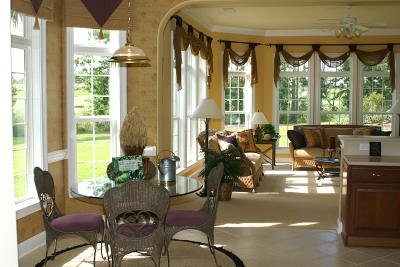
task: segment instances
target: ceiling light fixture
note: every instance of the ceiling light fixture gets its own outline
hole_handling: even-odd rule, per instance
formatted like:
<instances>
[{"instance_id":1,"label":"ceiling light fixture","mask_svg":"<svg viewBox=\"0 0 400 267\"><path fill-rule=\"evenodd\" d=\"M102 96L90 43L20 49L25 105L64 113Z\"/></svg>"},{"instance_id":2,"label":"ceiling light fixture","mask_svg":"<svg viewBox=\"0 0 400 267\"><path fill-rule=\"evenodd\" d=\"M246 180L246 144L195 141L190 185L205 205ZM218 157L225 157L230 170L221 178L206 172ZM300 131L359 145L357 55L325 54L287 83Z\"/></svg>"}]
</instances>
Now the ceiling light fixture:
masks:
<instances>
[{"instance_id":1,"label":"ceiling light fixture","mask_svg":"<svg viewBox=\"0 0 400 267\"><path fill-rule=\"evenodd\" d=\"M116 63L128 64L133 67L150 67L150 59L146 55L143 50L139 48L134 46L132 42L132 30L133 26L132 23L132 19L131 0L128 0L128 20L127 39L126 44L117 50L115 52L113 56L109 59L109 62Z\"/></svg>"},{"instance_id":2,"label":"ceiling light fixture","mask_svg":"<svg viewBox=\"0 0 400 267\"><path fill-rule=\"evenodd\" d=\"M349 39L353 38L354 36L359 38L361 34L368 31L368 28L362 25L358 24L357 23L357 19L356 17L346 16L341 19L341 23L335 31L335 35L338 37L343 36Z\"/></svg>"}]
</instances>

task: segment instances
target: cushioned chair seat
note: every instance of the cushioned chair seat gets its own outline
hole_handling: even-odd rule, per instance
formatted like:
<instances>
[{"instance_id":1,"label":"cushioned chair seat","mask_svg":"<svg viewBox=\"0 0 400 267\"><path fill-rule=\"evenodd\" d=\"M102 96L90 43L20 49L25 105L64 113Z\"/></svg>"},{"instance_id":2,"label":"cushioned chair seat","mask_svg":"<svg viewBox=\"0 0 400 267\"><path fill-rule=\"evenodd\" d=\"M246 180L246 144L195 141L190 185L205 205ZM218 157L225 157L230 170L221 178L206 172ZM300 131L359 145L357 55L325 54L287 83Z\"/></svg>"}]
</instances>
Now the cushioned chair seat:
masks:
<instances>
[{"instance_id":1,"label":"cushioned chair seat","mask_svg":"<svg viewBox=\"0 0 400 267\"><path fill-rule=\"evenodd\" d=\"M260 169L263 162L261 155L258 153L250 152L246 152L245 154L248 159L254 164L255 170L256 170Z\"/></svg>"},{"instance_id":2,"label":"cushioned chair seat","mask_svg":"<svg viewBox=\"0 0 400 267\"><path fill-rule=\"evenodd\" d=\"M205 212L201 211L191 210L174 210L176 211L171 211L167 214L166 221L166 226L182 227L193 226L197 226L201 225L206 222L209 218L209 214Z\"/></svg>"},{"instance_id":3,"label":"cushioned chair seat","mask_svg":"<svg viewBox=\"0 0 400 267\"><path fill-rule=\"evenodd\" d=\"M67 215L56 218L50 222L51 226L59 231L68 232L93 231L97 229L102 222L102 216L97 214L89 213L83 213L79 214Z\"/></svg>"},{"instance_id":4,"label":"cushioned chair seat","mask_svg":"<svg viewBox=\"0 0 400 267\"><path fill-rule=\"evenodd\" d=\"M294 150L294 155L295 157L306 158L313 158L322 156L326 155L324 154L325 150L324 149L316 147L312 147L314 148L306 148L298 149Z\"/></svg>"}]
</instances>

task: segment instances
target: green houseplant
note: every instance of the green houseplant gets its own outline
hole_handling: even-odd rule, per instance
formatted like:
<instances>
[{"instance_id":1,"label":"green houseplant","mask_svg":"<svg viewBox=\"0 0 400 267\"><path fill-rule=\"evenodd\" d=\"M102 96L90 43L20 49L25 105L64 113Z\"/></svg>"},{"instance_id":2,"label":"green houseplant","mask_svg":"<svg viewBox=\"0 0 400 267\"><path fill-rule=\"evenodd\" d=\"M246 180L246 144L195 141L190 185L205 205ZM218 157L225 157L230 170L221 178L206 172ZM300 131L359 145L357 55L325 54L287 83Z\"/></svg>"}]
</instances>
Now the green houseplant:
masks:
<instances>
[{"instance_id":1,"label":"green houseplant","mask_svg":"<svg viewBox=\"0 0 400 267\"><path fill-rule=\"evenodd\" d=\"M200 173L201 176L207 177L213 168L217 166L221 161L224 166L224 171L219 194L219 199L222 201L230 200L233 187L233 183L234 179L243 175L243 168L241 159L242 155L240 151L236 147L232 146L225 150L220 153L210 149L201 149L204 154L205 162L205 166Z\"/></svg>"},{"instance_id":2,"label":"green houseplant","mask_svg":"<svg viewBox=\"0 0 400 267\"><path fill-rule=\"evenodd\" d=\"M273 138L276 139L280 138L280 134L275 130L274 125L270 124L266 124L262 126L262 131L264 138L262 139L268 140Z\"/></svg>"}]
</instances>

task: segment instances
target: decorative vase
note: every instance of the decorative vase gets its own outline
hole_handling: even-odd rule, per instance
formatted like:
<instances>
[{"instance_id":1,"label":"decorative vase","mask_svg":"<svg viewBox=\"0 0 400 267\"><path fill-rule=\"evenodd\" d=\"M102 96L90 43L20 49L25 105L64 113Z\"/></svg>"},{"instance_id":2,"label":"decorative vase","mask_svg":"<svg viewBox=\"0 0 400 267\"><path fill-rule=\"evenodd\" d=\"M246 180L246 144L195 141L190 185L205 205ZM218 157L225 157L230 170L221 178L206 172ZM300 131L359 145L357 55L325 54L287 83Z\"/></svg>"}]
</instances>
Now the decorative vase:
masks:
<instances>
[{"instance_id":1,"label":"decorative vase","mask_svg":"<svg viewBox=\"0 0 400 267\"><path fill-rule=\"evenodd\" d=\"M263 140L271 140L272 139L272 135L270 134L264 134L263 136Z\"/></svg>"},{"instance_id":2,"label":"decorative vase","mask_svg":"<svg viewBox=\"0 0 400 267\"><path fill-rule=\"evenodd\" d=\"M231 200L232 193L233 189L233 184L232 182L228 182L222 181L220 186L219 193L219 200L222 201L227 201Z\"/></svg>"}]
</instances>

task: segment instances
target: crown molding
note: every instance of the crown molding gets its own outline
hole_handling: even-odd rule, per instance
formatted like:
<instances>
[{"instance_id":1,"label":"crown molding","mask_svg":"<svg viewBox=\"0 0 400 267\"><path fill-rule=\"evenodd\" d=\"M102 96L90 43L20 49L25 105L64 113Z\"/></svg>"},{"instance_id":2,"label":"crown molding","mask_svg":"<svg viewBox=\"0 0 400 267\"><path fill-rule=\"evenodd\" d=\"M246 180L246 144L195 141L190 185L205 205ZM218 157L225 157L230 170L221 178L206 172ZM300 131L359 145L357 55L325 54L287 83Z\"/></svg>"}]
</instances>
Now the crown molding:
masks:
<instances>
[{"instance_id":1,"label":"crown molding","mask_svg":"<svg viewBox=\"0 0 400 267\"><path fill-rule=\"evenodd\" d=\"M211 28L212 32L226 33L247 35L264 36L335 36L334 30L330 29L293 29L271 30L259 30L247 28L237 27L232 27L216 25ZM400 29L371 29L367 32L362 34L363 35L371 36L380 35L384 36L389 35L400 35Z\"/></svg>"}]
</instances>

